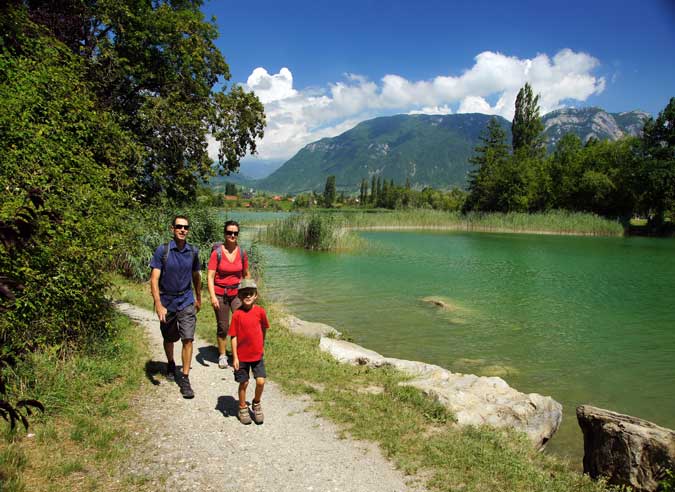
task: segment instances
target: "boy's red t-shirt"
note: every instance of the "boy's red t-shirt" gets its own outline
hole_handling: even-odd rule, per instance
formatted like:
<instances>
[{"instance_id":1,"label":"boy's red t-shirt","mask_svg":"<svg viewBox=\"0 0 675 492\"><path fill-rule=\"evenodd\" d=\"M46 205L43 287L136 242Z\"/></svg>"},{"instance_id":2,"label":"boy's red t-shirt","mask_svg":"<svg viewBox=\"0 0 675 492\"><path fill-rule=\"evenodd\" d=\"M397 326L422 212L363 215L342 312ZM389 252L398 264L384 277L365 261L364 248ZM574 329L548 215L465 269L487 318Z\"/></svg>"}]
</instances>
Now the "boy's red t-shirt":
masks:
<instances>
[{"instance_id":1,"label":"boy's red t-shirt","mask_svg":"<svg viewBox=\"0 0 675 492\"><path fill-rule=\"evenodd\" d=\"M236 248L234 261L230 262L227 258L224 251L224 246L220 246L223 250L221 256L220 264L218 264L217 257L217 251L212 251L207 267L207 270L215 270L214 285L215 294L221 296L225 295L234 296L238 294L238 289L225 289L225 286L238 285L243 277L243 271L248 268L248 258L243 258L239 246Z\"/></svg>"},{"instance_id":2,"label":"boy's red t-shirt","mask_svg":"<svg viewBox=\"0 0 675 492\"><path fill-rule=\"evenodd\" d=\"M242 308L235 311L232 317L229 330L229 336L237 338L237 355L239 360L243 362L255 362L262 358L264 351L264 345L263 330L269 329L269 323L264 309L258 305L254 305L247 311Z\"/></svg>"}]
</instances>

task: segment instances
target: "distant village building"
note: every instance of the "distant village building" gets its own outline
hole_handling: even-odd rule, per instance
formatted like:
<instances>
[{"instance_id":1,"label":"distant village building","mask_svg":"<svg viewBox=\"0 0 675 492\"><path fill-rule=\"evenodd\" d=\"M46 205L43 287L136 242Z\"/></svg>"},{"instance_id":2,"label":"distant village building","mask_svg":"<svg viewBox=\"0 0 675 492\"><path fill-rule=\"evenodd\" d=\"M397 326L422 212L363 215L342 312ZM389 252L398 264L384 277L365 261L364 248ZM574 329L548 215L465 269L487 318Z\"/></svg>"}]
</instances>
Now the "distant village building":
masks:
<instances>
[{"instance_id":1,"label":"distant village building","mask_svg":"<svg viewBox=\"0 0 675 492\"><path fill-rule=\"evenodd\" d=\"M239 198L235 195L224 195L224 200L227 201L237 201L238 199Z\"/></svg>"}]
</instances>

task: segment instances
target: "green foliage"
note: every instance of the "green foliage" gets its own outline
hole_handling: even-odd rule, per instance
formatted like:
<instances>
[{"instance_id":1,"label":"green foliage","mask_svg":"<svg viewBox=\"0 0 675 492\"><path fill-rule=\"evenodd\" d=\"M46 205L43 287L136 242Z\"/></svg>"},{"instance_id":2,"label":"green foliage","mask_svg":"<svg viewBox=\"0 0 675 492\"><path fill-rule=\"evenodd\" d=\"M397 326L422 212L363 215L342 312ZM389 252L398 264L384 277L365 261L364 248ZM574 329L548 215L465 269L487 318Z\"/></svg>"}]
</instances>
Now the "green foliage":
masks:
<instances>
[{"instance_id":1,"label":"green foliage","mask_svg":"<svg viewBox=\"0 0 675 492\"><path fill-rule=\"evenodd\" d=\"M214 42L218 34L215 22L206 22L200 9L202 1L161 0L154 2L140 2L135 0L64 2L37 1L24 3L32 21L44 27L48 34L63 42L79 60L82 69L76 77L91 86L95 105L117 116L118 124L132 134L145 155L140 164L127 169L128 177L133 180L137 197L143 201L153 201L163 195L177 202L193 201L199 182L217 172L228 173L237 169L241 158L248 152L256 153L256 139L262 137L265 122L263 105L254 94L246 93L239 86L214 92L215 83L230 78L229 68ZM218 160L214 168L208 155L206 137L210 133L219 145ZM7 8L12 15L22 10L21 3ZM7 46L13 46L15 40L10 38Z\"/></svg>"},{"instance_id":2,"label":"green foliage","mask_svg":"<svg viewBox=\"0 0 675 492\"><path fill-rule=\"evenodd\" d=\"M481 144L475 148L476 154L468 161L476 167L469 173L469 195L464 205L464 210L489 211L500 210L497 190L503 186L501 183L509 155L506 139L506 133L496 119L491 118L485 132L481 137Z\"/></svg>"},{"instance_id":3,"label":"green foliage","mask_svg":"<svg viewBox=\"0 0 675 492\"><path fill-rule=\"evenodd\" d=\"M539 112L539 95L535 96L529 83L526 83L524 87L520 89L516 99L514 117L512 123L512 146L514 153L523 152L525 156L535 158L542 158L545 152L543 132L544 128Z\"/></svg>"},{"instance_id":4,"label":"green foliage","mask_svg":"<svg viewBox=\"0 0 675 492\"><path fill-rule=\"evenodd\" d=\"M334 175L332 175L327 177L324 190L323 197L323 201L324 207L328 208L332 208L336 198L336 179Z\"/></svg>"},{"instance_id":5,"label":"green foliage","mask_svg":"<svg viewBox=\"0 0 675 492\"><path fill-rule=\"evenodd\" d=\"M345 250L354 249L364 244L357 237L347 231L345 218L336 214L328 214L309 213L305 214L294 214L280 221L275 222L259 232L258 239L271 244L289 247L300 247L311 250Z\"/></svg>"},{"instance_id":6,"label":"green foliage","mask_svg":"<svg viewBox=\"0 0 675 492\"><path fill-rule=\"evenodd\" d=\"M0 271L23 286L9 313L0 320L0 340L3 346L19 351L31 349L38 345L79 343L106 336L110 328L108 302L105 295L107 283L101 274L118 239L121 205L128 203L126 170L138 162L139 150L129 134L122 129L113 115L98 109L89 86L81 81L83 65L60 44L44 37L20 35L16 38L26 53L16 57L5 48L0 54L0 153L3 157L0 186L3 191L0 207L0 221L14 217L26 203L29 190L41 190L46 213L39 216L33 240L24 248L7 250L6 246L0 246ZM15 25L27 21L18 15L12 19Z\"/></svg>"},{"instance_id":7,"label":"green foliage","mask_svg":"<svg viewBox=\"0 0 675 492\"><path fill-rule=\"evenodd\" d=\"M140 210L126 216L126 225L124 229L127 241L124 247L119 249L113 263L115 269L129 278L139 281L147 281L150 273L149 263L155 251L159 245L169 242L172 238L170 227L175 215L184 215L188 217L190 222L190 229L187 241L199 247L199 257L203 266L208 260L212 244L217 241L222 241L223 224L219 222L217 212L213 209L199 205L179 207L169 204L159 207Z\"/></svg>"},{"instance_id":8,"label":"green foliage","mask_svg":"<svg viewBox=\"0 0 675 492\"><path fill-rule=\"evenodd\" d=\"M666 216L675 217L675 97L673 97L655 120L650 118L645 124L642 141L641 166L637 176L640 207L644 214L649 216L652 227L660 228L665 224Z\"/></svg>"},{"instance_id":9,"label":"green foliage","mask_svg":"<svg viewBox=\"0 0 675 492\"><path fill-rule=\"evenodd\" d=\"M664 478L659 481L659 486L658 490L661 492L675 492L675 473L669 469L665 469L663 472Z\"/></svg>"}]
</instances>

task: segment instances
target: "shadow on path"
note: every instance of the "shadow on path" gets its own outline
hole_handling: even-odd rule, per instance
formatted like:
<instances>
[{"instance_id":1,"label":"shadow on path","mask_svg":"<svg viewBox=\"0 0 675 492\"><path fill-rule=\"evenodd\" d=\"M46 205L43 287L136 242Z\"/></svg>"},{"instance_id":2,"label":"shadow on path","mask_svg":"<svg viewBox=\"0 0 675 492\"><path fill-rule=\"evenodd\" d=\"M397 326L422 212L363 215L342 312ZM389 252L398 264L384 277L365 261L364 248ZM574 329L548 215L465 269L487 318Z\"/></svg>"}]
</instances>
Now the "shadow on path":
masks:
<instances>
[{"instance_id":1,"label":"shadow on path","mask_svg":"<svg viewBox=\"0 0 675 492\"><path fill-rule=\"evenodd\" d=\"M239 402L235 398L229 395L219 396L218 398L215 409L219 411L226 417L236 417L237 415Z\"/></svg>"},{"instance_id":2,"label":"shadow on path","mask_svg":"<svg viewBox=\"0 0 675 492\"><path fill-rule=\"evenodd\" d=\"M167 371L167 363L153 360L148 360L145 365L145 372L146 376L151 383L156 386L160 384L160 380L155 377L157 375L165 375Z\"/></svg>"},{"instance_id":3,"label":"shadow on path","mask_svg":"<svg viewBox=\"0 0 675 492\"><path fill-rule=\"evenodd\" d=\"M208 362L215 364L219 363L218 362L218 356L219 356L217 347L213 345L209 345L205 346L198 347L198 352L195 357L196 361L203 366L207 367L209 366Z\"/></svg>"}]
</instances>

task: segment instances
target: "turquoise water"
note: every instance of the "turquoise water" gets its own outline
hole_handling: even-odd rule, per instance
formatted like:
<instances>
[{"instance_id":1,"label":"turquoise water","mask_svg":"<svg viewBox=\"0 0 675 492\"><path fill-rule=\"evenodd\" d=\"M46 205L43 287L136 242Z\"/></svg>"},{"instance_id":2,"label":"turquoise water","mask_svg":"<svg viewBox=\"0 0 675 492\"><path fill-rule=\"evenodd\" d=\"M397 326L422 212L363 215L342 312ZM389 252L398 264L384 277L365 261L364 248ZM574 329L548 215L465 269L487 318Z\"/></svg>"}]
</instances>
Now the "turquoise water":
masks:
<instances>
[{"instance_id":1,"label":"turquoise water","mask_svg":"<svg viewBox=\"0 0 675 492\"><path fill-rule=\"evenodd\" d=\"M520 391L550 395L564 405L564 423L549 445L549 451L579 459L583 452L583 441L574 416L576 405L587 403L644 418L675 429L675 241L644 238L598 238L447 232L370 232L362 234L374 248L354 254L316 253L265 247L268 294L302 319L327 323L350 335L358 343L388 356L434 363L454 371L499 376ZM422 300L429 295L447 302L453 309L444 310Z\"/></svg>"}]
</instances>

